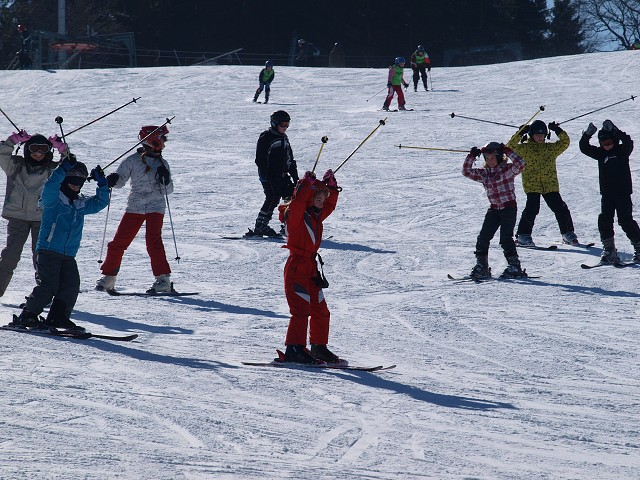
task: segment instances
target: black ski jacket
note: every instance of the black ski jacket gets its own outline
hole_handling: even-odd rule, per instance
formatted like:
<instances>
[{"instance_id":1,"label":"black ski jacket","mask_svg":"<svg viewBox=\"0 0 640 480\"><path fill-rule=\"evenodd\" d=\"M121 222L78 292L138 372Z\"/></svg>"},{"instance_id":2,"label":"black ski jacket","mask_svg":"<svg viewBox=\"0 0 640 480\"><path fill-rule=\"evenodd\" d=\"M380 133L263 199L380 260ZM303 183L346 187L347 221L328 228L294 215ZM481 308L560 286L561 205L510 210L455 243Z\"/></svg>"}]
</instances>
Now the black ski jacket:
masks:
<instances>
[{"instance_id":1,"label":"black ski jacket","mask_svg":"<svg viewBox=\"0 0 640 480\"><path fill-rule=\"evenodd\" d=\"M281 183L284 178L290 176L293 182L296 184L299 178L296 161L294 160L293 153L286 134L281 135L272 128L261 133L257 142L255 163L258 167L259 174L261 182L277 183Z\"/></svg>"},{"instance_id":2,"label":"black ski jacket","mask_svg":"<svg viewBox=\"0 0 640 480\"><path fill-rule=\"evenodd\" d=\"M599 183L601 195L632 195L632 181L629 163L634 144L630 137L627 133L617 130L617 136L620 141L614 148L608 151L599 146L597 147L590 144L590 136L583 134L579 143L579 147L582 153L598 161L599 171Z\"/></svg>"}]
</instances>

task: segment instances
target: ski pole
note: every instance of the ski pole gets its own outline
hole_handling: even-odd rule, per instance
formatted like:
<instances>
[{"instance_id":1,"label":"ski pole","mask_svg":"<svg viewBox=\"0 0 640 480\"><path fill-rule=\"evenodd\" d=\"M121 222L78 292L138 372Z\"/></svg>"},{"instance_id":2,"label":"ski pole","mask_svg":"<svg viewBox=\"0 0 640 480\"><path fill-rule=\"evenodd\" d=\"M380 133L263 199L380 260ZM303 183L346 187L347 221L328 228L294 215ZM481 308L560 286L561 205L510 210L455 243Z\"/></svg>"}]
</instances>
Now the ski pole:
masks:
<instances>
[{"instance_id":1,"label":"ski pole","mask_svg":"<svg viewBox=\"0 0 640 480\"><path fill-rule=\"evenodd\" d=\"M433 84L432 75L430 70L427 71L429 72L427 72L429 80L431 85L431 89L433 92L434 88L433 90Z\"/></svg>"},{"instance_id":2,"label":"ski pole","mask_svg":"<svg viewBox=\"0 0 640 480\"><path fill-rule=\"evenodd\" d=\"M457 152L468 153L469 150L450 149L446 148L426 147L414 146L400 145L402 144L396 146L401 149L402 148L416 149L423 150L433 150L451 152Z\"/></svg>"},{"instance_id":3,"label":"ski pole","mask_svg":"<svg viewBox=\"0 0 640 480\"><path fill-rule=\"evenodd\" d=\"M135 96L132 100L117 108L109 112L104 115L93 120L67 133L67 137L68 136L94 123L110 115L127 106L132 103L136 103L141 97L137 97L136 99Z\"/></svg>"},{"instance_id":4,"label":"ski pole","mask_svg":"<svg viewBox=\"0 0 640 480\"><path fill-rule=\"evenodd\" d=\"M19 133L21 130L9 117L0 107L0 111L4 116L13 126Z\"/></svg>"},{"instance_id":5,"label":"ski pole","mask_svg":"<svg viewBox=\"0 0 640 480\"><path fill-rule=\"evenodd\" d=\"M321 139L321 144L320 149L317 156L311 172L313 173L314 172L321 154L324 146L328 141L328 137L327 136L323 136Z\"/></svg>"},{"instance_id":6,"label":"ski pole","mask_svg":"<svg viewBox=\"0 0 640 480\"><path fill-rule=\"evenodd\" d=\"M381 92L385 90L389 87L384 87L383 89L379 91L371 97L366 100L367 102L369 101L380 94L381 93L383 93Z\"/></svg>"},{"instance_id":7,"label":"ski pole","mask_svg":"<svg viewBox=\"0 0 640 480\"><path fill-rule=\"evenodd\" d=\"M482 119L465 116L453 113L449 115L453 118L457 117L476 121L480 122L493 124L510 127L514 128L518 128L517 126L508 124L491 121Z\"/></svg>"},{"instance_id":8,"label":"ski pole","mask_svg":"<svg viewBox=\"0 0 640 480\"><path fill-rule=\"evenodd\" d=\"M385 119L379 120L379 123L371 133L354 149L351 153L337 168L333 170L334 173L338 171L357 151L378 129L381 126L385 125L385 123L387 119L387 117L383 118Z\"/></svg>"},{"instance_id":9,"label":"ski pole","mask_svg":"<svg viewBox=\"0 0 640 480\"><path fill-rule=\"evenodd\" d=\"M104 167L103 166L103 171L128 153L134 149L157 131L166 125L170 123L176 117L174 116L170 118L166 118L166 122L159 126L138 142L132 147L119 156L111 162Z\"/></svg>"},{"instance_id":10,"label":"ski pole","mask_svg":"<svg viewBox=\"0 0 640 480\"><path fill-rule=\"evenodd\" d=\"M175 259L179 264L179 262L181 258L178 253L177 244L176 240L174 227L173 223L172 218L169 201L166 184L164 186L165 192L165 196L170 222L173 239L176 255Z\"/></svg>"},{"instance_id":11,"label":"ski pole","mask_svg":"<svg viewBox=\"0 0 640 480\"><path fill-rule=\"evenodd\" d=\"M632 95L631 97L600 108L586 113L572 118L568 120L559 123L559 124L563 124L593 113L597 112L602 110L616 105L630 100L633 100L637 97Z\"/></svg>"},{"instance_id":12,"label":"ski pole","mask_svg":"<svg viewBox=\"0 0 640 480\"><path fill-rule=\"evenodd\" d=\"M110 188L109 195L109 202L107 206L107 210L106 215L104 227L102 240L100 254L98 261L99 264L103 263L102 258L106 236L106 232L107 226L110 210L110 206L112 191Z\"/></svg>"},{"instance_id":13,"label":"ski pole","mask_svg":"<svg viewBox=\"0 0 640 480\"><path fill-rule=\"evenodd\" d=\"M63 143L67 144L67 148L62 156L63 160L65 158L69 158L70 152L71 154L70 149L66 141L64 132L62 127L63 119L60 115L55 118L55 121L59 126L62 138Z\"/></svg>"}]
</instances>

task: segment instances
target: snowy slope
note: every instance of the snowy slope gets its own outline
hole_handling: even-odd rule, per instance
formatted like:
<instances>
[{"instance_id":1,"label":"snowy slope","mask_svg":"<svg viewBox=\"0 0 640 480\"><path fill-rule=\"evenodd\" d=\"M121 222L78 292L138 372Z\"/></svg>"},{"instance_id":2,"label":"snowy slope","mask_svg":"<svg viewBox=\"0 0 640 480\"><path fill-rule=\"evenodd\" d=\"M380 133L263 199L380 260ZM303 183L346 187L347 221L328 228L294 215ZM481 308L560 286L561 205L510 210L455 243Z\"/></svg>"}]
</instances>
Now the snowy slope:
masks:
<instances>
[{"instance_id":1,"label":"snowy slope","mask_svg":"<svg viewBox=\"0 0 640 480\"><path fill-rule=\"evenodd\" d=\"M113 298L92 290L98 273L107 211L88 218L78 262L83 284L73 319L95 332L138 332L138 341L122 344L98 340L76 341L1 332L0 478L7 479L344 479L489 478L631 479L640 477L640 384L637 268L580 270L580 263L596 263L601 250L522 251L522 266L541 279L473 285L448 282L446 274L465 275L474 264L473 248L488 203L481 186L460 176L464 154L397 149L398 144L467 150L493 140L506 142L515 129L450 117L452 113L520 126L543 105L542 121L563 121L637 94L638 52L616 52L455 69L433 69L433 92L407 92L409 113L380 113L383 95L365 101L386 84L385 70L276 68L270 106L251 103L258 68L232 66L148 69L5 72L0 78L1 106L21 128L50 135L58 131L53 118L61 114L67 132L136 97L143 97L135 104L69 137L70 148L90 166L109 163L135 143L138 128L175 115L165 156L171 163L177 191L169 196L180 262L171 261L176 289L202 294L183 298ZM325 291L332 314L331 347L354 364L398 364L395 370L377 374L264 369L242 366L241 360L269 360L283 344L288 318L281 273L287 254L277 243L223 240L220 234L241 234L252 224L263 199L253 160L255 143L273 109L284 108L293 116L289 133L301 173L312 166L324 135L329 137L317 170L338 166L385 116L389 120L336 175L344 190L337 210L326 222L322 253L331 287ZM599 242L597 165L579 152L576 142L590 120L599 125L607 117L640 141L637 99L565 124L573 144L559 159L560 190L572 213L580 240ZM153 281L141 232L125 257L117 286L145 290ZM6 322L33 285L33 272L26 253L2 302L2 317ZM560 241L554 215L543 204L534 232L538 244ZM129 191L114 191L105 240L112 239ZM489 256L495 273L506 264L495 239ZM628 261L633 248L617 226L618 251ZM176 256L168 217L164 239L170 259ZM640 189L638 153L632 155L634 180ZM12 126L3 120L2 138L11 134ZM520 208L525 198L517 179ZM4 242L6 221L2 221L0 235Z\"/></svg>"}]
</instances>

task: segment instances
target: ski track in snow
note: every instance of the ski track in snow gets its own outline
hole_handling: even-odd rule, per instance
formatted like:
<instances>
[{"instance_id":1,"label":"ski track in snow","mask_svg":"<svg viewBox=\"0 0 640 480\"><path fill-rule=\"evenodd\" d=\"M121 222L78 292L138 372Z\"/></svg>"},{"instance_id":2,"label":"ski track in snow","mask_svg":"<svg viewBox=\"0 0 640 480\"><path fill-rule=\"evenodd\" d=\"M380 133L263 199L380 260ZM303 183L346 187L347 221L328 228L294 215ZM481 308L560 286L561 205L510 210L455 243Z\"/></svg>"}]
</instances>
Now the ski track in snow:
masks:
<instances>
[{"instance_id":1,"label":"ski track in snow","mask_svg":"<svg viewBox=\"0 0 640 480\"><path fill-rule=\"evenodd\" d=\"M140 95L138 102L68 137L71 148L89 166L107 164L136 142L140 125L159 123L174 115L166 151L177 190L169 197L178 250L176 255L169 218L165 217L164 239L176 290L201 292L198 296L152 298L114 297L92 290L99 273L106 212L87 218L78 263L83 284L73 318L93 332L138 333L135 342L81 341L0 331L3 408L0 418L0 476L4 479L272 479L303 478L365 480L492 478L527 479L636 479L640 470L640 381L637 268L581 270L579 264L596 262L600 254L597 221L600 203L596 162L580 154L577 141L587 124L609 118L639 142L640 118L635 100L565 124L573 143L557 161L561 192L572 213L580 241L597 243L594 249L559 248L556 252L520 250L523 267L540 279L455 284L446 277L467 275L474 263L473 250L488 202L481 185L461 177L463 153L398 149L397 144L467 150L494 140L507 142L514 129L450 117L451 113L519 125L545 105L539 119L561 121L637 94L638 52L615 52L471 67L432 69L434 92L406 92L410 114L380 112L383 94L366 101L386 80L386 70L277 68L269 105L251 103L258 67L230 66L40 72L7 71L0 79L4 98L2 107L21 128L49 135L60 132L53 119L60 114L67 132ZM293 116L289 135L301 174L313 165L323 136L329 136L316 172L338 166L386 115L387 120L336 175L343 189L337 210L325 223L325 239L321 249L330 286L325 293L332 313L331 348L357 365L399 365L389 372L312 371L241 366L243 360L270 360L283 343L289 315L282 286L282 269L288 253L280 243L222 239L219 235L241 235L252 226L263 199L254 164L255 143L273 110L284 108ZM117 287L144 291L153 281L142 231L126 253ZM5 322L33 287L33 273L26 251L2 302ZM534 230L534 240L541 246L560 242L556 220L543 202ZM113 193L105 241L112 239L130 190L126 187ZM500 274L506 263L495 238L488 257L495 276ZM634 249L616 224L616 244L623 260L628 262ZM634 182L639 185L640 157L634 152L631 165ZM519 176L515 181L521 211L525 200ZM0 221L0 238L5 238L6 223ZM3 136L12 132L6 121Z\"/></svg>"}]
</instances>

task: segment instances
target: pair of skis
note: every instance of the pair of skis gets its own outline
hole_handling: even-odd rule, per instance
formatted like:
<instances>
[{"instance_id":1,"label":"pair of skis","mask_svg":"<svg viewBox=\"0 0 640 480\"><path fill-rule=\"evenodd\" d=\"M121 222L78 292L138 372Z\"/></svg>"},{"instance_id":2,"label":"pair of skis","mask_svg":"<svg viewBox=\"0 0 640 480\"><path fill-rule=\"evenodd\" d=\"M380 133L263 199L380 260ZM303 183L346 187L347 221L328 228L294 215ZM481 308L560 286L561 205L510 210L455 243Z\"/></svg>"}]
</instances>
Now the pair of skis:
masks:
<instances>
[{"instance_id":1,"label":"pair of skis","mask_svg":"<svg viewBox=\"0 0 640 480\"><path fill-rule=\"evenodd\" d=\"M344 370L370 372L376 372L390 370L396 367L396 365L385 366L381 365L371 366L352 366L347 364L347 362L330 364L323 362L316 364L306 364L291 362L287 362L283 360L285 356L283 352L277 349L276 351L279 357L270 362L252 361L243 361L242 365L261 367L287 368L292 369L307 369L312 371L325 370Z\"/></svg>"},{"instance_id":2,"label":"pair of skis","mask_svg":"<svg viewBox=\"0 0 640 480\"><path fill-rule=\"evenodd\" d=\"M119 335L112 335L96 334L89 332L50 328L42 328L32 329L24 327L14 326L11 324L0 326L0 329L23 333L39 335L45 335L63 338L81 340L85 340L93 338L115 341L124 341L126 342L134 340L139 337L137 334L117 336Z\"/></svg>"}]
</instances>

